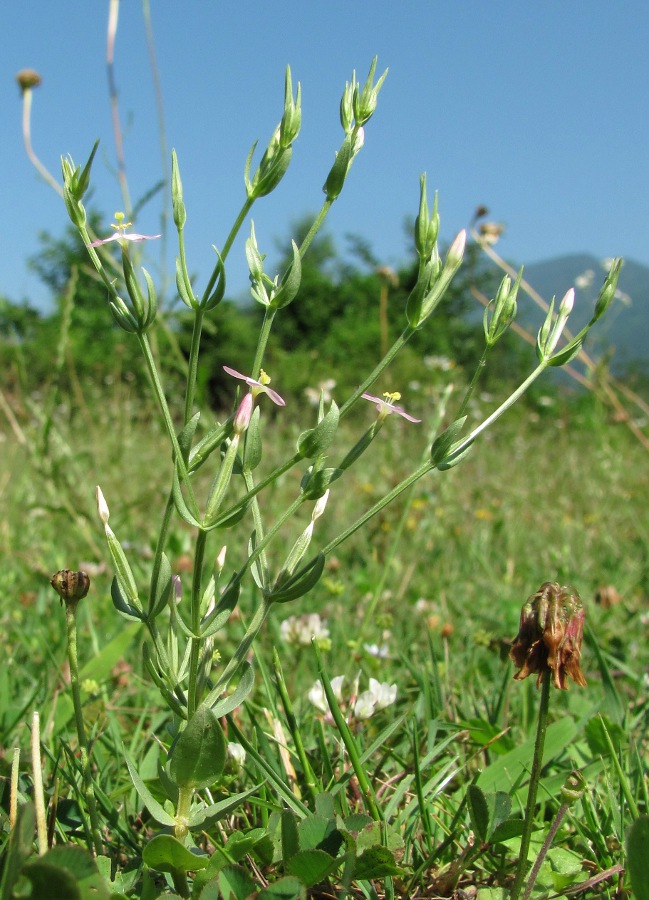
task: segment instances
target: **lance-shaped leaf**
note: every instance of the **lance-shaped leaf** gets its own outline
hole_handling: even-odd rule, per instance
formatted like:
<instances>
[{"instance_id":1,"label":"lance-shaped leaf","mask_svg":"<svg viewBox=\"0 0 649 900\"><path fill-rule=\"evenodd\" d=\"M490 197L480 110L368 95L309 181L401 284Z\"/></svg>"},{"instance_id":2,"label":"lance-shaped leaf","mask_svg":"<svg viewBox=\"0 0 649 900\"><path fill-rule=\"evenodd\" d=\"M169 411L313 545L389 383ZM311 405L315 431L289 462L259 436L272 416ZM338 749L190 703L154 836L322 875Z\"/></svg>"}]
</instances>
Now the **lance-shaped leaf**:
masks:
<instances>
[{"instance_id":1,"label":"lance-shaped leaf","mask_svg":"<svg viewBox=\"0 0 649 900\"><path fill-rule=\"evenodd\" d=\"M301 265L301 258L296 244L292 240L293 259L282 280L280 287L272 296L269 304L270 308L275 309L282 308L290 304L297 294L300 286L302 274Z\"/></svg>"},{"instance_id":2,"label":"lance-shaped leaf","mask_svg":"<svg viewBox=\"0 0 649 900\"><path fill-rule=\"evenodd\" d=\"M172 491L175 506L178 513L185 521L193 527L198 529L202 529L202 524L198 518L198 511L192 512L187 503L182 492L177 466L174 471Z\"/></svg>"},{"instance_id":3,"label":"lance-shaped leaf","mask_svg":"<svg viewBox=\"0 0 649 900\"><path fill-rule=\"evenodd\" d=\"M332 444L339 422L339 408L333 400L330 409L326 416L313 428L302 433L297 441L297 450L301 458L313 458L324 452Z\"/></svg>"},{"instance_id":4,"label":"lance-shaped leaf","mask_svg":"<svg viewBox=\"0 0 649 900\"><path fill-rule=\"evenodd\" d=\"M133 761L124 747L123 752L130 776L136 791L147 808L153 817L159 824L172 827L176 824L175 820L154 797L146 786L141 778Z\"/></svg>"},{"instance_id":5,"label":"lance-shaped leaf","mask_svg":"<svg viewBox=\"0 0 649 900\"><path fill-rule=\"evenodd\" d=\"M251 691L254 685L254 671L251 665L246 662L243 667L243 671L238 684L234 691L230 694L218 700L212 707L212 711L218 719L228 714L242 704Z\"/></svg>"},{"instance_id":6,"label":"lance-shaped leaf","mask_svg":"<svg viewBox=\"0 0 649 900\"><path fill-rule=\"evenodd\" d=\"M201 706L192 717L174 745L171 758L169 772L172 779L179 787L200 790L215 784L221 776L225 766L227 746L225 738L217 717L211 709Z\"/></svg>"},{"instance_id":7,"label":"lance-shaped leaf","mask_svg":"<svg viewBox=\"0 0 649 900\"><path fill-rule=\"evenodd\" d=\"M464 425L467 417L464 416L454 422L436 438L431 449L431 463L436 466L445 459L454 444L458 439Z\"/></svg>"},{"instance_id":8,"label":"lance-shaped leaf","mask_svg":"<svg viewBox=\"0 0 649 900\"><path fill-rule=\"evenodd\" d=\"M149 614L153 619L160 613L167 603L171 589L172 583L172 578L171 567L167 556L163 553L161 556L160 566L155 581L151 586L151 592L149 602Z\"/></svg>"},{"instance_id":9,"label":"lance-shaped leaf","mask_svg":"<svg viewBox=\"0 0 649 900\"><path fill-rule=\"evenodd\" d=\"M327 468L314 471L311 466L305 474L301 483L301 488L303 493L304 499L313 500L318 500L323 496L332 482L336 480L343 474L343 470L339 468Z\"/></svg>"},{"instance_id":10,"label":"lance-shaped leaf","mask_svg":"<svg viewBox=\"0 0 649 900\"><path fill-rule=\"evenodd\" d=\"M256 407L253 411L245 436L245 442L242 460L242 467L244 471L252 472L259 464L262 458L262 445L260 423L260 408Z\"/></svg>"},{"instance_id":11,"label":"lance-shaped leaf","mask_svg":"<svg viewBox=\"0 0 649 900\"><path fill-rule=\"evenodd\" d=\"M257 793L263 782L250 788L249 790L232 795L221 801L204 808L199 808L190 817L188 823L189 828L193 829L200 828L203 830L207 830L215 823L227 815L249 797ZM234 832L231 837L238 834L242 836L242 832Z\"/></svg>"},{"instance_id":12,"label":"lance-shaped leaf","mask_svg":"<svg viewBox=\"0 0 649 900\"><path fill-rule=\"evenodd\" d=\"M206 638L211 636L224 627L236 606L238 601L240 590L240 582L237 575L235 574L221 596L213 611L206 616L201 625L201 638Z\"/></svg>"},{"instance_id":13,"label":"lance-shaped leaf","mask_svg":"<svg viewBox=\"0 0 649 900\"><path fill-rule=\"evenodd\" d=\"M116 610L121 614L128 619L134 619L141 621L143 617L141 606L138 601L137 607L128 602L125 598L121 588L119 578L115 576L111 584L111 599Z\"/></svg>"},{"instance_id":14,"label":"lance-shaped leaf","mask_svg":"<svg viewBox=\"0 0 649 900\"><path fill-rule=\"evenodd\" d=\"M268 598L275 603L284 603L298 598L309 592L319 580L322 574L325 562L325 554L319 553L316 557L303 567L276 590L271 591Z\"/></svg>"},{"instance_id":15,"label":"lance-shaped leaf","mask_svg":"<svg viewBox=\"0 0 649 900\"><path fill-rule=\"evenodd\" d=\"M178 443L185 460L187 460L190 450L192 442L200 417L200 412L197 412L187 423L178 435Z\"/></svg>"}]
</instances>

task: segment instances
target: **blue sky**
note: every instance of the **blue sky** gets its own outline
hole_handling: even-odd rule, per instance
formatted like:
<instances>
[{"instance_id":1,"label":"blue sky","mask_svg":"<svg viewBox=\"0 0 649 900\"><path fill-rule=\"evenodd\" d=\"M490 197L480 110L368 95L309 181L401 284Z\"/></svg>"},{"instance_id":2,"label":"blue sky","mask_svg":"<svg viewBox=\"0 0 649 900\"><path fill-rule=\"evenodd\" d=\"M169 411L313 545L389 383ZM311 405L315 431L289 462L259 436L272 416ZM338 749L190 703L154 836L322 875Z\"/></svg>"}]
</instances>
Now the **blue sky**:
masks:
<instances>
[{"instance_id":1,"label":"blue sky","mask_svg":"<svg viewBox=\"0 0 649 900\"><path fill-rule=\"evenodd\" d=\"M449 241L482 203L507 229L498 250L519 264L573 252L624 256L649 265L649 123L647 114L649 7L645 0L607 0L486 3L481 0L351 3L346 0L230 3L213 0L151 0L151 12L164 99L167 142L178 151L188 211L186 236L190 269L204 282L214 261L212 244L222 245L244 198L242 166L255 138L264 146L282 112L284 68L288 63L303 92L303 123L290 168L278 190L252 209L259 243L272 260L277 238L288 238L291 223L321 206L321 188L342 136L338 115L339 98L354 68L363 80L373 55L379 55L378 70L390 69L375 115L366 130L366 144L326 225L342 250L346 232L363 236L382 263L397 266L409 255L402 222L417 211L419 173L427 172L430 193L439 189L443 238ZM41 160L58 178L62 153L83 163L96 137L102 141L94 169L95 204L110 217L122 204L115 175L115 154L105 64L108 0L31 0L30 4L4 3L0 17L4 45L0 63L0 183L4 207L0 228L0 294L43 304L48 294L28 270L25 259L36 253L41 228L60 236L67 222L63 201L36 175L22 148L20 95L13 78L20 68L35 67L44 81L34 93L31 139ZM145 193L161 176L160 146L141 2L121 0L115 59L129 186L134 199ZM243 247L247 227L229 256L229 293L246 293L247 277ZM154 200L135 223L145 234L158 231L160 203Z\"/></svg>"}]
</instances>

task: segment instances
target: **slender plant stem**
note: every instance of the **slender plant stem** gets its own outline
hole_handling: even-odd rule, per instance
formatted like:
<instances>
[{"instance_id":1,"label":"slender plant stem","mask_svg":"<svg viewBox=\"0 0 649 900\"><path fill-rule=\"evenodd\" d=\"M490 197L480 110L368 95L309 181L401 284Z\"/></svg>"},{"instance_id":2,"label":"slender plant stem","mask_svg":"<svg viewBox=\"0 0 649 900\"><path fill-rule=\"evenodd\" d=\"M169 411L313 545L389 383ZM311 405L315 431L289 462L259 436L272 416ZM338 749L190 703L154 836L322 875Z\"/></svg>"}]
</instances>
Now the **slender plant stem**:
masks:
<instances>
[{"instance_id":1,"label":"slender plant stem","mask_svg":"<svg viewBox=\"0 0 649 900\"><path fill-rule=\"evenodd\" d=\"M532 834L536 801L542 768L544 744L547 728L547 723L551 682L551 671L549 667L543 673L542 677L538 716L537 730L533 761L528 789L528 795L517 871L511 894L511 900L518 900L525 878L529 848Z\"/></svg>"},{"instance_id":2,"label":"slender plant stem","mask_svg":"<svg viewBox=\"0 0 649 900\"><path fill-rule=\"evenodd\" d=\"M563 803L559 808L548 832L542 847L537 857L531 870L522 900L529 900L535 883L544 860L553 842L554 838L569 807L569 803Z\"/></svg>"},{"instance_id":3,"label":"slender plant stem","mask_svg":"<svg viewBox=\"0 0 649 900\"><path fill-rule=\"evenodd\" d=\"M202 588L202 574L207 538L207 532L200 530L196 540L191 597L191 621L192 631L195 636L191 638L188 697L188 720L192 717L198 707L197 689L198 673L202 640L198 635L200 628L200 611Z\"/></svg>"},{"instance_id":4,"label":"slender plant stem","mask_svg":"<svg viewBox=\"0 0 649 900\"><path fill-rule=\"evenodd\" d=\"M77 646L76 614L78 601L65 601L67 633L68 656L70 671L71 689L75 718L75 722L81 757L82 774L84 785L84 794L90 818L93 845L95 854L99 855L103 852L96 801L90 768L80 692Z\"/></svg>"}]
</instances>

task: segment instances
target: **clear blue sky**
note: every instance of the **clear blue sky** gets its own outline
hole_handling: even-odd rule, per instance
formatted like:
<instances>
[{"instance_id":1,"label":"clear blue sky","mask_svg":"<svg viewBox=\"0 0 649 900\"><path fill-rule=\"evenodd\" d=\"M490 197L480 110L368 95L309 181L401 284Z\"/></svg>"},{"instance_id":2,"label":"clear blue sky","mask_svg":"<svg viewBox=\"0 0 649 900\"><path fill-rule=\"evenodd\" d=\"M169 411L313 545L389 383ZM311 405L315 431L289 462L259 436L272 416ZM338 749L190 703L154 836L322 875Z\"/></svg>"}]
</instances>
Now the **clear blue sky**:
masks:
<instances>
[{"instance_id":1,"label":"clear blue sky","mask_svg":"<svg viewBox=\"0 0 649 900\"><path fill-rule=\"evenodd\" d=\"M346 0L230 3L213 0L150 0L165 107L167 141L178 151L188 210L187 242L190 268L205 280L213 261L212 243L221 246L243 199L242 167L252 142L259 137L262 149L282 112L284 68L288 62L303 91L303 124L289 171L278 191L258 203L253 210L259 244L273 256L276 238L288 236L290 222L321 206L321 187L342 136L338 115L339 97L354 68L363 80L373 55L390 71L375 115L366 130L366 144L327 223L342 250L348 231L365 237L381 262L395 266L407 258L403 219L417 212L419 172L427 171L430 194L439 189L443 239L449 240L467 223L477 204L489 206L491 218L507 225L499 251L516 262L532 262L563 253L590 252L600 257L622 255L649 265L648 87L649 5L645 0L544 0L540 2L465 0L353 3ZM22 150L20 95L13 76L23 67L36 67L44 82L34 93L32 133L36 153L57 177L62 153L82 162L98 136L102 145L95 164L95 204L109 215L122 206L114 173L115 157L105 62L108 0L33 0L29 3L3 3L0 18L3 48L0 63L0 174L3 209L0 227L0 295L42 303L47 295L25 263L36 252L41 228L60 236L67 221L62 201L36 174ZM129 183L133 198L141 196L161 175L161 162L152 83L140 0L122 0L115 56ZM235 293L247 290L247 272L243 250L247 228L230 255L229 286ZM141 214L136 227L147 234L158 230L160 207L155 201Z\"/></svg>"}]
</instances>

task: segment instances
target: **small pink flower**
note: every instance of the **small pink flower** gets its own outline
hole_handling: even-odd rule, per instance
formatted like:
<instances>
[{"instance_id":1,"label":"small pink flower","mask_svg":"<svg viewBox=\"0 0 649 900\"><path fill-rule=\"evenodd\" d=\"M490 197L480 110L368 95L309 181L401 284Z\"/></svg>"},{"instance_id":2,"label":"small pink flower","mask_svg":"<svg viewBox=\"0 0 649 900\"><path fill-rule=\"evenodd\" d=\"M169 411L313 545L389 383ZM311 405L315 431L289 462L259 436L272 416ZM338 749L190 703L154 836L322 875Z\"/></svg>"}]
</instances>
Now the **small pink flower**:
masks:
<instances>
[{"instance_id":1,"label":"small pink flower","mask_svg":"<svg viewBox=\"0 0 649 900\"><path fill-rule=\"evenodd\" d=\"M94 241L86 246L95 247L115 241L137 242L156 239L161 237L161 234L155 235L146 235L135 233L125 233L125 229L131 226L131 222L124 223L124 214L120 212L115 214L116 224L110 226L115 229L115 233L106 238Z\"/></svg>"},{"instance_id":2,"label":"small pink flower","mask_svg":"<svg viewBox=\"0 0 649 900\"><path fill-rule=\"evenodd\" d=\"M270 382L270 378L262 369L260 373L260 379L256 380L239 372L228 366L223 366L224 370L233 377L243 381L250 386L253 397L261 393L266 393L272 402L279 406L285 406L285 401L280 395L268 386Z\"/></svg>"},{"instance_id":3,"label":"small pink flower","mask_svg":"<svg viewBox=\"0 0 649 900\"><path fill-rule=\"evenodd\" d=\"M379 418L384 418L390 414L395 413L401 416L410 422L417 423L421 422L421 419L416 418L407 413L402 407L394 405L395 401L399 400L401 396L399 392L390 393L386 392L382 398L377 397L368 393L363 393L362 397L367 400L374 403L379 413Z\"/></svg>"}]
</instances>

